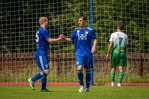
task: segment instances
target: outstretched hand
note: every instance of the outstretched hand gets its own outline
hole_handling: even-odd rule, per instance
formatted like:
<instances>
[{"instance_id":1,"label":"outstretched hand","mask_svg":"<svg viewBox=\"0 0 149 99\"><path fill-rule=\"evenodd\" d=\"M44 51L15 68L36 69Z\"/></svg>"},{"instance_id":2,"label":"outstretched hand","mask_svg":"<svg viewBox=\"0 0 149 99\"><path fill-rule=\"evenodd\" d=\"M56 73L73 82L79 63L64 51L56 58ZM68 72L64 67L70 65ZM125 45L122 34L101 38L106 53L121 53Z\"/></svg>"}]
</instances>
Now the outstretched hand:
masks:
<instances>
[{"instance_id":1,"label":"outstretched hand","mask_svg":"<svg viewBox=\"0 0 149 99\"><path fill-rule=\"evenodd\" d=\"M65 40L65 38L66 38L64 34L60 34L59 38L61 38L61 40Z\"/></svg>"},{"instance_id":2,"label":"outstretched hand","mask_svg":"<svg viewBox=\"0 0 149 99\"><path fill-rule=\"evenodd\" d=\"M94 46L91 51L93 53L97 52L96 51L96 48Z\"/></svg>"}]
</instances>

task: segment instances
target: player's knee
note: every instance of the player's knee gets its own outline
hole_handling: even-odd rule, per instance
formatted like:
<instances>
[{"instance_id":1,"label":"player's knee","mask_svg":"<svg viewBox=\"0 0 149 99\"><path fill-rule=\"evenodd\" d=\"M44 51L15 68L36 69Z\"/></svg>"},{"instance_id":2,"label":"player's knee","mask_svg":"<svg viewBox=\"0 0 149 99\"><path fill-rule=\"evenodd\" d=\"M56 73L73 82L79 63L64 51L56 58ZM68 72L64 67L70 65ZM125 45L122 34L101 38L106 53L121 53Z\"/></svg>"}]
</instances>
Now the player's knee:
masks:
<instances>
[{"instance_id":1,"label":"player's knee","mask_svg":"<svg viewBox=\"0 0 149 99\"><path fill-rule=\"evenodd\" d=\"M44 70L44 71L46 74L47 75L51 72L48 70Z\"/></svg>"},{"instance_id":2,"label":"player's knee","mask_svg":"<svg viewBox=\"0 0 149 99\"><path fill-rule=\"evenodd\" d=\"M82 66L81 65L77 67L78 70L82 70Z\"/></svg>"},{"instance_id":3,"label":"player's knee","mask_svg":"<svg viewBox=\"0 0 149 99\"><path fill-rule=\"evenodd\" d=\"M119 72L123 72L123 70L119 70Z\"/></svg>"},{"instance_id":4,"label":"player's knee","mask_svg":"<svg viewBox=\"0 0 149 99\"><path fill-rule=\"evenodd\" d=\"M111 67L111 70L115 70L117 68L115 67Z\"/></svg>"},{"instance_id":5,"label":"player's knee","mask_svg":"<svg viewBox=\"0 0 149 99\"><path fill-rule=\"evenodd\" d=\"M119 71L122 72L123 70L122 66L119 66Z\"/></svg>"}]
</instances>

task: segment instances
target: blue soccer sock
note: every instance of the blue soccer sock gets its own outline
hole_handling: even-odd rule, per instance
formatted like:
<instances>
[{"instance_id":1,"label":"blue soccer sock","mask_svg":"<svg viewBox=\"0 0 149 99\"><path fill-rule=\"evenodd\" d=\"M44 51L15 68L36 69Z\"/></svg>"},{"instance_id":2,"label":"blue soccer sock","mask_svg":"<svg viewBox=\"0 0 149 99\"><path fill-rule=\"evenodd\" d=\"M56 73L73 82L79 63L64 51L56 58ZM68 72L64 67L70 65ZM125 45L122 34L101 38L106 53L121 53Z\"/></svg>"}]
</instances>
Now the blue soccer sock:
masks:
<instances>
[{"instance_id":1,"label":"blue soccer sock","mask_svg":"<svg viewBox=\"0 0 149 99\"><path fill-rule=\"evenodd\" d=\"M86 88L89 88L90 84L91 75L89 71L87 72L86 73Z\"/></svg>"},{"instance_id":2,"label":"blue soccer sock","mask_svg":"<svg viewBox=\"0 0 149 99\"><path fill-rule=\"evenodd\" d=\"M83 75L82 70L78 70L77 74L78 72L78 78L80 85L83 85L84 87L83 79Z\"/></svg>"},{"instance_id":3,"label":"blue soccer sock","mask_svg":"<svg viewBox=\"0 0 149 99\"><path fill-rule=\"evenodd\" d=\"M47 80L47 76L43 76L41 79L42 83L42 89L41 87L42 90L46 89Z\"/></svg>"},{"instance_id":4,"label":"blue soccer sock","mask_svg":"<svg viewBox=\"0 0 149 99\"><path fill-rule=\"evenodd\" d=\"M92 68L90 68L90 76L91 74L90 79L90 85L93 85L94 83L93 79L93 75L94 69Z\"/></svg>"},{"instance_id":5,"label":"blue soccer sock","mask_svg":"<svg viewBox=\"0 0 149 99\"><path fill-rule=\"evenodd\" d=\"M47 75L46 74L45 72L40 72L37 74L32 78L30 79L35 82L36 81L42 77Z\"/></svg>"}]
</instances>

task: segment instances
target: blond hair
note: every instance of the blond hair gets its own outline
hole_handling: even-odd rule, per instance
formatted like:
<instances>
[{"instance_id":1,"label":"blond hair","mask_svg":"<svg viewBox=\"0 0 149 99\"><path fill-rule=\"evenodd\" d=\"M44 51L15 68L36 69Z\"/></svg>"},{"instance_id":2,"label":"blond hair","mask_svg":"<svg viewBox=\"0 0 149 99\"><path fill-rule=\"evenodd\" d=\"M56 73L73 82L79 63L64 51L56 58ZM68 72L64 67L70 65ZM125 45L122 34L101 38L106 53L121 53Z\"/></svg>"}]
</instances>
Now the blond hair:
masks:
<instances>
[{"instance_id":1,"label":"blond hair","mask_svg":"<svg viewBox=\"0 0 149 99\"><path fill-rule=\"evenodd\" d=\"M46 17L40 17L39 22L40 25L44 23L43 22L49 21L48 20L48 18Z\"/></svg>"}]
</instances>

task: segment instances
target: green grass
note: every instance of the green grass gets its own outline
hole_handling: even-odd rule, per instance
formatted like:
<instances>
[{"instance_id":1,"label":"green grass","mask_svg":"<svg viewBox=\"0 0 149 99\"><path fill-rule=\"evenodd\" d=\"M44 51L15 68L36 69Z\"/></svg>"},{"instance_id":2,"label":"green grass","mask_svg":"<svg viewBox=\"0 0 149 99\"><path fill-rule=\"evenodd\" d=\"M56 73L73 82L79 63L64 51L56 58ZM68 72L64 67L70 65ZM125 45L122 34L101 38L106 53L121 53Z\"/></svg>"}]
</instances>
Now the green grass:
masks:
<instances>
[{"instance_id":1,"label":"green grass","mask_svg":"<svg viewBox=\"0 0 149 99\"><path fill-rule=\"evenodd\" d=\"M84 92L80 93L78 91L79 86L48 86L48 90L49 88L52 92L45 93L41 92L40 91L40 86L36 87L36 90L31 90L29 86L0 86L0 98L3 99L148 99L149 97L149 87L143 87L125 86L121 87L99 86L92 86L89 93Z\"/></svg>"}]
</instances>

